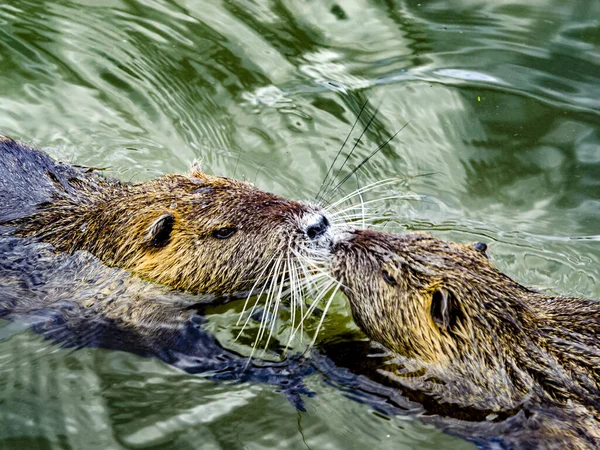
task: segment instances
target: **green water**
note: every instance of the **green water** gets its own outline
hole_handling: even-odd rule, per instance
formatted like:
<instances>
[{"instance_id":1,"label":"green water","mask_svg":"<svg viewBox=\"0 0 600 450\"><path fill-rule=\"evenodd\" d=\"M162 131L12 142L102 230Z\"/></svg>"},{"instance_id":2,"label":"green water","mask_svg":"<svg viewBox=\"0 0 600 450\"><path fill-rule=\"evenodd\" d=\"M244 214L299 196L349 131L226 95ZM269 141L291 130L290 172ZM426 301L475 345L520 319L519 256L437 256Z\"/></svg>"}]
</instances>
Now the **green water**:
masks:
<instances>
[{"instance_id":1,"label":"green water","mask_svg":"<svg viewBox=\"0 0 600 450\"><path fill-rule=\"evenodd\" d=\"M252 180L260 187L293 198L312 199L364 101L370 98L369 115L379 106L376 118L349 161L351 168L405 124L406 128L358 173L360 186L386 178L436 172L430 176L409 180L401 186L371 194L371 199L395 192L414 193L417 200L375 203L373 214L397 217L396 228L426 231L455 241L488 241L491 257L499 268L524 284L557 293L600 298L600 1L545 0L331 1L58 0L4 0L0 5L0 132L48 150L54 157L78 164L109 168L124 179L143 180L168 172L184 172L193 159L201 159L206 172ZM255 449L266 448L321 449L466 449L472 446L407 417L381 417L315 376L306 381L316 396L307 400L307 413L299 413L272 387L254 384L217 384L149 359L103 350L61 350L13 324L0 328L0 445L4 448L108 448ZM214 310L209 325L226 347L237 348L232 331L240 304ZM353 327L342 298L325 321L321 340ZM350 191L358 182L354 177L345 187Z\"/></svg>"}]
</instances>

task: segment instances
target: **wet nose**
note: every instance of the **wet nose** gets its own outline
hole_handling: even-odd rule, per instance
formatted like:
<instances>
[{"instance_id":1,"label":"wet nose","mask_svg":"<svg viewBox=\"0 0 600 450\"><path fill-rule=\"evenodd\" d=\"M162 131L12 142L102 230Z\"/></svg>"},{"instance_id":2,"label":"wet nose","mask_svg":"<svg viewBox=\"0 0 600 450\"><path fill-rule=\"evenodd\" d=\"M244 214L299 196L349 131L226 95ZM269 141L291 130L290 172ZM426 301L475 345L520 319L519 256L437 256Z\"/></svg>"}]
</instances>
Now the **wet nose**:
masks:
<instances>
[{"instance_id":1,"label":"wet nose","mask_svg":"<svg viewBox=\"0 0 600 450\"><path fill-rule=\"evenodd\" d=\"M318 239L320 237L325 234L330 226L330 221L323 215L319 215L314 223L308 225L305 231L309 239L314 240Z\"/></svg>"}]
</instances>

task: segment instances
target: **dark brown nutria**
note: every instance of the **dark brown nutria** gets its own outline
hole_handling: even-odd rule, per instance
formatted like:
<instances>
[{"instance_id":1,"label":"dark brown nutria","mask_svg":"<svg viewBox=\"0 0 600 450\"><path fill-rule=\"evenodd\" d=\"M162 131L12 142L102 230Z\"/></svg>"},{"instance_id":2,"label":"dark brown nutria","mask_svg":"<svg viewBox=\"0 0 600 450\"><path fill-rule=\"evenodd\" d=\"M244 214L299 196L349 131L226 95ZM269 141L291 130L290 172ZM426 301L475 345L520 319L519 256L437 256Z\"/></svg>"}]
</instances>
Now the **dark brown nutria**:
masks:
<instances>
[{"instance_id":1,"label":"dark brown nutria","mask_svg":"<svg viewBox=\"0 0 600 450\"><path fill-rule=\"evenodd\" d=\"M536 448L600 448L600 302L586 299L549 296L522 286L494 268L486 256L486 244L462 245L419 234L398 235L358 229L341 236L332 248L331 271L348 298L355 321L368 336L406 359L404 373L396 377L403 385L426 394L441 403L487 411L493 414L526 411L535 416L524 442L536 442Z\"/></svg>"},{"instance_id":2,"label":"dark brown nutria","mask_svg":"<svg viewBox=\"0 0 600 450\"><path fill-rule=\"evenodd\" d=\"M151 181L135 184L125 183L98 175L95 171L56 162L45 154L4 137L0 141L0 223L12 227L12 234L49 243L59 252L89 251L107 265L124 268L146 279L191 292L219 295L248 290L270 274L269 267L279 260L294 257L294 252L309 255L313 252L328 251L331 239L330 223L320 208L262 191L247 182L204 174L195 167L189 175L167 175Z\"/></svg>"}]
</instances>

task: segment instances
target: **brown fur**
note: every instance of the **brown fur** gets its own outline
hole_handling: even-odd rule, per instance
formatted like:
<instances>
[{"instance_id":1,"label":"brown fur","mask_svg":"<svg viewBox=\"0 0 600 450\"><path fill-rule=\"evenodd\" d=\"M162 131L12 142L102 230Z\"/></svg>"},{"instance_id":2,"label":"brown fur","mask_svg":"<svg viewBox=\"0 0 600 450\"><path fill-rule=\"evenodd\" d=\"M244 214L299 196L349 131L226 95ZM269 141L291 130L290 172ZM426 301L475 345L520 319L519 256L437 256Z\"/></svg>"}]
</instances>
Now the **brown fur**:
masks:
<instances>
[{"instance_id":1,"label":"brown fur","mask_svg":"<svg viewBox=\"0 0 600 450\"><path fill-rule=\"evenodd\" d=\"M83 170L67 179L54 173L47 156L11 141L10 151L25 161L41 161L49 167L44 173L55 187L51 199L36 206L36 213L8 222L16 228L17 236L35 236L38 240L50 243L60 252L89 251L107 265L124 268L146 279L195 293L219 295L251 289L257 277L269 275L268 267L277 259L287 257L291 249L305 253L311 249L329 247L328 237L307 237L307 222L323 216L319 208L262 191L247 182L204 174L195 168L190 175L168 175L140 184L129 184L105 178L89 170ZM234 229L233 235L219 238L217 234L222 229Z\"/></svg>"},{"instance_id":2,"label":"brown fur","mask_svg":"<svg viewBox=\"0 0 600 450\"><path fill-rule=\"evenodd\" d=\"M547 406L558 407L572 415L569 422L549 418L540 425L549 441L558 442L553 448L569 445L573 448L597 448L600 444L600 302L585 299L548 296L522 286L494 268L486 256L484 246L461 245L418 234L396 235L371 231L352 231L334 245L331 269L349 300L355 321L369 337L401 355L409 357L415 371L412 378L404 378L405 384L425 392L443 402L495 412L514 411L529 407L538 412Z\"/></svg>"}]
</instances>

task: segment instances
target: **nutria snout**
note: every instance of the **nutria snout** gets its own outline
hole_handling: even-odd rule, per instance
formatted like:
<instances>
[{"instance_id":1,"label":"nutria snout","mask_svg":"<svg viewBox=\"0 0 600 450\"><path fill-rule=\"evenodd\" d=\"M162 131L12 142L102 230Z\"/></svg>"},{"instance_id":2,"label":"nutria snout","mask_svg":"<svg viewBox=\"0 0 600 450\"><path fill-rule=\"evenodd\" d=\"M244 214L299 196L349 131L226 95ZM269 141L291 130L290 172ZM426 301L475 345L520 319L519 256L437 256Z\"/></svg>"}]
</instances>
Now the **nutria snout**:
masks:
<instances>
[{"instance_id":1,"label":"nutria snout","mask_svg":"<svg viewBox=\"0 0 600 450\"><path fill-rule=\"evenodd\" d=\"M586 299L551 296L526 288L494 268L486 253L487 245L480 243L465 245L445 241L421 234L398 235L368 230L356 230L340 235L332 247L331 270L347 297L356 323L371 338L398 354L410 359L420 375L402 379L410 388L422 391L442 402L490 411L514 411L525 407L539 411L551 406L560 408L573 415L560 432L572 437L578 435L594 445L576 444L576 448L592 448L600 443L600 302ZM547 422L558 423L555 415Z\"/></svg>"},{"instance_id":2,"label":"nutria snout","mask_svg":"<svg viewBox=\"0 0 600 450\"><path fill-rule=\"evenodd\" d=\"M307 237L311 242L314 248L328 250L332 246L334 237L332 230L331 222L323 212L317 212L311 215L307 215L303 229Z\"/></svg>"}]
</instances>

